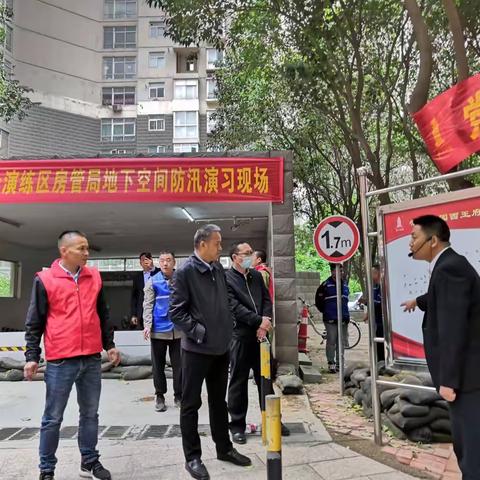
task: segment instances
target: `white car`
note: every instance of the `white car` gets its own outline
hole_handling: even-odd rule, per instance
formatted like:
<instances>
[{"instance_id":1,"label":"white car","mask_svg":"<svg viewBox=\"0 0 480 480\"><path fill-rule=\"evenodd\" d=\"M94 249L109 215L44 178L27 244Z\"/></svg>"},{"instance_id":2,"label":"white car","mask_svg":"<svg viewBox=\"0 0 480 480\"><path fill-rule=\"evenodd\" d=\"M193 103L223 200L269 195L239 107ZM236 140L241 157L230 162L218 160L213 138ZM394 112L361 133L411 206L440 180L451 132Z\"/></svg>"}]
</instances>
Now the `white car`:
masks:
<instances>
[{"instance_id":1,"label":"white car","mask_svg":"<svg viewBox=\"0 0 480 480\"><path fill-rule=\"evenodd\" d=\"M359 301L362 297L363 293L361 292L354 292L356 293L351 293L349 296L348 307L349 311L363 311L364 309L364 305L359 303Z\"/></svg>"}]
</instances>

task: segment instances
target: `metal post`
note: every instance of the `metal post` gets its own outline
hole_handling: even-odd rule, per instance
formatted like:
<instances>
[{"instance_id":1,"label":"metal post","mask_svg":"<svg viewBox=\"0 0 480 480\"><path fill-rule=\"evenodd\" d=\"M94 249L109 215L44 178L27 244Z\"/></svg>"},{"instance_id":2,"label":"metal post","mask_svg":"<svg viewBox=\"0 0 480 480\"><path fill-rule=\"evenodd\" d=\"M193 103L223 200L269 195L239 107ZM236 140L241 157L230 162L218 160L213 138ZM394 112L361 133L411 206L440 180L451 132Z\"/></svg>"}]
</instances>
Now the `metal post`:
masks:
<instances>
[{"instance_id":1,"label":"metal post","mask_svg":"<svg viewBox=\"0 0 480 480\"><path fill-rule=\"evenodd\" d=\"M376 327L373 296L373 288L371 272L371 258L368 231L369 229L369 216L367 196L367 171L365 167L357 169L359 181L362 230L363 243L367 285L367 303L369 311L369 353L371 376L372 405L374 421L374 440L377 445L382 445L382 435L381 414L380 401L378 393L377 376L378 378L377 365L377 353L375 341L376 333Z\"/></svg>"},{"instance_id":2,"label":"metal post","mask_svg":"<svg viewBox=\"0 0 480 480\"><path fill-rule=\"evenodd\" d=\"M337 358L339 370L340 384L340 394L343 396L345 392L344 383L344 355L343 322L342 294L341 264L337 263L336 266L336 282L337 304L337 317L338 339L338 358Z\"/></svg>"},{"instance_id":3,"label":"metal post","mask_svg":"<svg viewBox=\"0 0 480 480\"><path fill-rule=\"evenodd\" d=\"M280 397L276 395L268 395L266 398L267 422L267 480L282 480L282 474L281 447L282 442L281 437L281 406Z\"/></svg>"},{"instance_id":4,"label":"metal post","mask_svg":"<svg viewBox=\"0 0 480 480\"><path fill-rule=\"evenodd\" d=\"M262 435L262 441L263 445L267 445L267 428L266 405L266 400L267 392L270 393L271 391L270 347L270 343L266 340L260 343L261 376L261 394L260 403L262 422L262 427L261 431Z\"/></svg>"}]
</instances>

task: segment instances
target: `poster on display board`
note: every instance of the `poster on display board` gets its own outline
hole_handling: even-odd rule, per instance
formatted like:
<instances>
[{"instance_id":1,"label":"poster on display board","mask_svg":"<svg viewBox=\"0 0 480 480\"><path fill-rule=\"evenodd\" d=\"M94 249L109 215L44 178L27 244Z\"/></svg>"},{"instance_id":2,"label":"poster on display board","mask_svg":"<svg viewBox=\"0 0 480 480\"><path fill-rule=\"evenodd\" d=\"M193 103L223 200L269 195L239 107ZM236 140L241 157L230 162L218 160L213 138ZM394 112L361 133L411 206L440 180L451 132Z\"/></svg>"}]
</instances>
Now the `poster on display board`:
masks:
<instances>
[{"instance_id":1,"label":"poster on display board","mask_svg":"<svg viewBox=\"0 0 480 480\"><path fill-rule=\"evenodd\" d=\"M428 214L438 215L448 223L451 233L450 241L453 249L466 257L480 274L480 188L471 188L466 190L380 207L377 212L378 224L381 230L380 250L385 266L383 284L383 293L386 328L386 337L390 362L417 364L425 364L425 358L421 325L424 313L417 309L412 313L404 312L400 303L426 293L430 276L429 263L408 258L409 246L413 218Z\"/></svg>"}]
</instances>

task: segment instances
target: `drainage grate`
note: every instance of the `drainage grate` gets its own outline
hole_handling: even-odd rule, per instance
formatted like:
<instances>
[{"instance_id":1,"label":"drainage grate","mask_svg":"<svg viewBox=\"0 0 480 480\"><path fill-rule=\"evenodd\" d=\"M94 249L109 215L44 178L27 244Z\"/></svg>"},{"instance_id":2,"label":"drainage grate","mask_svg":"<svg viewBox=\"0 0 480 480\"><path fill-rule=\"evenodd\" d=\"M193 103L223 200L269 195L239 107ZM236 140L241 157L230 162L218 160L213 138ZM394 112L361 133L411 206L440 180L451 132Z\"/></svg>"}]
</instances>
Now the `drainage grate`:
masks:
<instances>
[{"instance_id":1,"label":"drainage grate","mask_svg":"<svg viewBox=\"0 0 480 480\"><path fill-rule=\"evenodd\" d=\"M126 426L109 426L102 434L102 438L114 439L118 439L123 437L126 434L130 427Z\"/></svg>"},{"instance_id":2,"label":"drainage grate","mask_svg":"<svg viewBox=\"0 0 480 480\"><path fill-rule=\"evenodd\" d=\"M151 425L137 438L140 439L161 438L163 438L170 426L168 425Z\"/></svg>"},{"instance_id":3,"label":"drainage grate","mask_svg":"<svg viewBox=\"0 0 480 480\"><path fill-rule=\"evenodd\" d=\"M21 428L17 428L9 427L8 428L4 428L0 429L0 441L5 440L7 439L20 430L21 430Z\"/></svg>"},{"instance_id":4,"label":"drainage grate","mask_svg":"<svg viewBox=\"0 0 480 480\"><path fill-rule=\"evenodd\" d=\"M33 438L39 432L39 428L27 427L25 427L16 433L16 434L9 438L9 440L28 440Z\"/></svg>"}]
</instances>

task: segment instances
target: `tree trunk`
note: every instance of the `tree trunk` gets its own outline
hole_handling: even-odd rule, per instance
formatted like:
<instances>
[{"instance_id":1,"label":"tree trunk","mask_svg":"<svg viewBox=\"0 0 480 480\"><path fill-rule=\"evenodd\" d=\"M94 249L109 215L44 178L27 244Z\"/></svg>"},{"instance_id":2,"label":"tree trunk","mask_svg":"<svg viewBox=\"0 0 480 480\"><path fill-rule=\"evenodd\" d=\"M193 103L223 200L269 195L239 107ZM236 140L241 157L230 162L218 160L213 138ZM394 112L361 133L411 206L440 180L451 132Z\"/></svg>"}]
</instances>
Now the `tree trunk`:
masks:
<instances>
[{"instance_id":1,"label":"tree trunk","mask_svg":"<svg viewBox=\"0 0 480 480\"><path fill-rule=\"evenodd\" d=\"M408 110L411 115L421 109L428 102L428 93L430 85L433 61L432 56L432 46L428 31L426 24L416 0L404 0L404 5L410 17L415 35L420 56L420 65L418 78L408 106Z\"/></svg>"}]
</instances>

